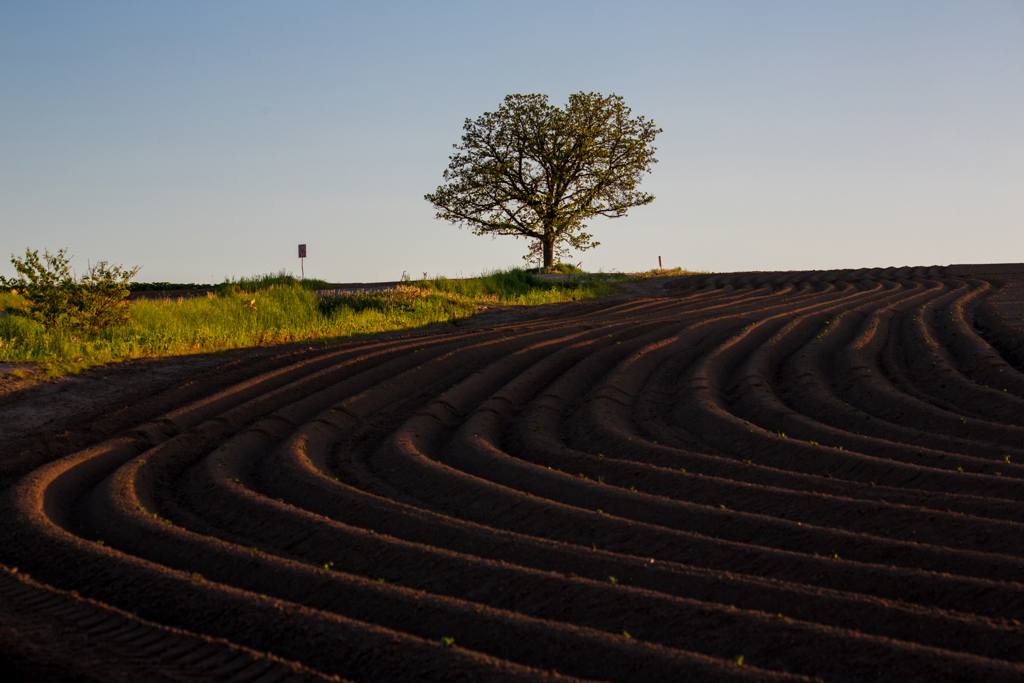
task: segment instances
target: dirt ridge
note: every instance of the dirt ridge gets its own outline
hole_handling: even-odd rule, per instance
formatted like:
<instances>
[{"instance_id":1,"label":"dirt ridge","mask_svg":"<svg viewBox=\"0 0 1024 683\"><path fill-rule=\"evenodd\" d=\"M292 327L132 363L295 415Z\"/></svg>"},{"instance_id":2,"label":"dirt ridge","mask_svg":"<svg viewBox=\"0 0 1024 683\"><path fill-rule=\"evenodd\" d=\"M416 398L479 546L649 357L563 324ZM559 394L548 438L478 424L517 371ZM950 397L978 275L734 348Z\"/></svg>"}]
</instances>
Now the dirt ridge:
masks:
<instances>
[{"instance_id":1,"label":"dirt ridge","mask_svg":"<svg viewBox=\"0 0 1024 683\"><path fill-rule=\"evenodd\" d=\"M11 421L0 438L0 613L11 615L0 634L0 662L26 678L300 680L908 680L1015 681L1024 677L1024 381L1021 361L1024 266L996 265L697 275L641 283L634 291L605 300L493 313L426 331L96 370L64 386L42 386L0 400L0 418ZM70 391L71 409L53 412L53 402Z\"/></svg>"}]
</instances>

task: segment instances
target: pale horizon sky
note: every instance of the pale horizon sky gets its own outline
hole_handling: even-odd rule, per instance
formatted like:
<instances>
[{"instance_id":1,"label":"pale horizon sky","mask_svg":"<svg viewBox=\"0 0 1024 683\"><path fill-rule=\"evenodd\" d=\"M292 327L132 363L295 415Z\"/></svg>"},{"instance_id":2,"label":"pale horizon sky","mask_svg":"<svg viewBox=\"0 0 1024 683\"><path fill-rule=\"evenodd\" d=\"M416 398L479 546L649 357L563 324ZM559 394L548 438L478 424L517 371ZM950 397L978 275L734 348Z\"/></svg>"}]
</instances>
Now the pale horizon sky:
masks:
<instances>
[{"instance_id":1,"label":"pale horizon sky","mask_svg":"<svg viewBox=\"0 0 1024 683\"><path fill-rule=\"evenodd\" d=\"M142 266L139 281L209 282L284 269L299 274L296 244L307 243L306 275L333 281L375 281L440 274L455 277L523 264L524 240L479 237L439 220L423 195L437 188L465 120L496 109L508 93L542 93L561 106L573 91L613 93L665 130L656 140L658 162L641 187L657 199L617 220L595 218L588 227L602 246L571 257L589 271L634 271L665 265L712 271L820 269L1024 261L1024 2L1017 0L958 2L473 2L0 2L0 275L14 275L8 254L68 247L80 272L90 260Z\"/></svg>"}]
</instances>

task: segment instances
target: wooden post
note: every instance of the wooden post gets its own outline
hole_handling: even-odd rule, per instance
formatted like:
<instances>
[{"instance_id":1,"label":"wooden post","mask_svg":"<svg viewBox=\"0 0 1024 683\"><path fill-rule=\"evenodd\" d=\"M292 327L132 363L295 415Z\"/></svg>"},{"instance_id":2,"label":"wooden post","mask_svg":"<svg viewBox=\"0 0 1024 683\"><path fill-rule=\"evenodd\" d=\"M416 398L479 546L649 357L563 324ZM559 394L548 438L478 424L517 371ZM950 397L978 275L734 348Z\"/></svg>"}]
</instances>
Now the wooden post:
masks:
<instances>
[{"instance_id":1,"label":"wooden post","mask_svg":"<svg viewBox=\"0 0 1024 683\"><path fill-rule=\"evenodd\" d=\"M662 262L662 258L659 254L658 260L659 264L659 270L661 270L663 269Z\"/></svg>"},{"instance_id":2,"label":"wooden post","mask_svg":"<svg viewBox=\"0 0 1024 683\"><path fill-rule=\"evenodd\" d=\"M304 259L306 256L306 244L298 244L298 254L300 258L301 270L301 279L304 280Z\"/></svg>"}]
</instances>

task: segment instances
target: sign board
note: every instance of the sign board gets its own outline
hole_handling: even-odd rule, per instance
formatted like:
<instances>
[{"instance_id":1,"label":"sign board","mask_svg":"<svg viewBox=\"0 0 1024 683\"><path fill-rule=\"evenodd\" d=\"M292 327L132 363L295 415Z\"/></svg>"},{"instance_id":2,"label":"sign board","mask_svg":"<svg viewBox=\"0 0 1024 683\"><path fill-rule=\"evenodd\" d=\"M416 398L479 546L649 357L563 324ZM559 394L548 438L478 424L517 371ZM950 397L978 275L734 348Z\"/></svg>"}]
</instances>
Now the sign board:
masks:
<instances>
[{"instance_id":1,"label":"sign board","mask_svg":"<svg viewBox=\"0 0 1024 683\"><path fill-rule=\"evenodd\" d=\"M305 258L306 256L306 244L299 244L298 247L298 254L299 258Z\"/></svg>"}]
</instances>

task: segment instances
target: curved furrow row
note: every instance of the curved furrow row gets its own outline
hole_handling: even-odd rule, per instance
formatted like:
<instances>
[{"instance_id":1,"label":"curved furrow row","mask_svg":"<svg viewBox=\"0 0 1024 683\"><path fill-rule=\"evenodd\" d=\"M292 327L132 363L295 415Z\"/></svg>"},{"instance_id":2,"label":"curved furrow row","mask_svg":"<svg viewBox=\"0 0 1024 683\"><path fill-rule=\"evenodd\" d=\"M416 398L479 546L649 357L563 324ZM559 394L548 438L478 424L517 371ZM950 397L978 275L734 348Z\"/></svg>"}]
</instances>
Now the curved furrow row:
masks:
<instances>
[{"instance_id":1,"label":"curved furrow row","mask_svg":"<svg viewBox=\"0 0 1024 683\"><path fill-rule=\"evenodd\" d=\"M16 615L0 640L9 660L44 672L43 651L55 651L62 672L112 681L153 672L166 679L299 680L338 677L355 680L1021 680L1024 670L1024 378L1014 361L1014 332L994 313L1001 281L931 268L693 276L666 282L659 296L557 305L552 315L344 343L224 379L164 395L181 403L105 440L28 471L36 461L19 454L0 464L14 482L0 498L0 613Z\"/></svg>"}]
</instances>

